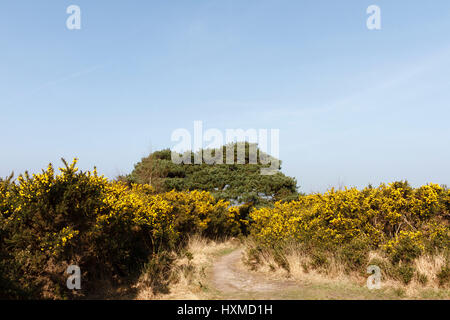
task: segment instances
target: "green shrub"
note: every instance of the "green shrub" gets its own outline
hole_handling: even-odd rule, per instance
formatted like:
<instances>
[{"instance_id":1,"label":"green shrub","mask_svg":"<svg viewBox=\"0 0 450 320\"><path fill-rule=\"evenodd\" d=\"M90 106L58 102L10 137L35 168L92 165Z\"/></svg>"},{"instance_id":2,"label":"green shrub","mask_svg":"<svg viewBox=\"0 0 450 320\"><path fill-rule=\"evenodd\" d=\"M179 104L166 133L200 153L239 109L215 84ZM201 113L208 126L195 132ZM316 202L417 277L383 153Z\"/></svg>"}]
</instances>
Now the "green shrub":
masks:
<instances>
[{"instance_id":1,"label":"green shrub","mask_svg":"<svg viewBox=\"0 0 450 320\"><path fill-rule=\"evenodd\" d=\"M290 266L288 261L282 249L277 249L279 250L274 250L274 252L273 257L278 266L285 270L289 273L290 271Z\"/></svg>"},{"instance_id":2,"label":"green shrub","mask_svg":"<svg viewBox=\"0 0 450 320\"><path fill-rule=\"evenodd\" d=\"M264 153L255 144L246 142L240 142L229 144L216 150L218 152L222 152L225 160L226 154L225 146L229 150L234 150L234 157L231 164L225 161L221 164L210 165L205 163L189 165L183 164L175 164L171 158L171 151L167 149L154 152L137 163L133 171L127 178L131 183L150 184L160 192L166 192L172 190L182 191L191 190L202 190L211 192L215 198L240 203L250 203L257 206L270 204L276 201L296 198L298 196L296 182L294 178L286 176L280 171L273 175L261 175L261 169L269 166L261 163L260 158ZM237 153L241 146L245 151L245 163L237 164ZM249 160L249 151L254 147L257 154L257 164L252 164ZM197 154L204 153L212 150L198 150ZM194 153L191 151L191 159L194 164Z\"/></svg>"},{"instance_id":3,"label":"green shrub","mask_svg":"<svg viewBox=\"0 0 450 320\"><path fill-rule=\"evenodd\" d=\"M318 251L317 252L313 252L311 256L312 261L311 262L311 266L315 269L324 269L328 267L330 263L329 263L326 252Z\"/></svg>"},{"instance_id":4,"label":"green shrub","mask_svg":"<svg viewBox=\"0 0 450 320\"><path fill-rule=\"evenodd\" d=\"M437 276L439 283L440 286L444 286L450 283L450 268L447 266L443 266L437 275Z\"/></svg>"},{"instance_id":5,"label":"green shrub","mask_svg":"<svg viewBox=\"0 0 450 320\"><path fill-rule=\"evenodd\" d=\"M340 260L343 262L346 267L347 271L359 271L365 273L365 268L368 263L368 256L370 248L370 243L366 239L360 238L355 238L349 243L344 245L339 251Z\"/></svg>"},{"instance_id":6,"label":"green shrub","mask_svg":"<svg viewBox=\"0 0 450 320\"><path fill-rule=\"evenodd\" d=\"M174 272L173 268L173 264L177 257L173 253L167 252L161 252L157 254L154 254L144 266L142 272L142 280L144 284L148 285L152 289L154 294L163 293L169 293L169 284L175 280L178 275Z\"/></svg>"},{"instance_id":7,"label":"green shrub","mask_svg":"<svg viewBox=\"0 0 450 320\"><path fill-rule=\"evenodd\" d=\"M0 281L1 287L0 296L7 298L48 298L59 299L85 296L95 291L99 281L118 285L124 278L132 278L140 274L145 264L145 270L160 273L165 280L171 260L164 254L179 249L190 235L197 234L212 237L238 235L241 220L228 210L229 203L215 200L208 192L170 192L157 195L149 185L126 185L120 182L112 182L94 172L80 172L76 167L76 160L70 165L63 160L66 167L60 168L61 173L56 175L51 165L42 173L31 176L27 173L18 177L18 183L12 183L10 179L0 182ZM69 265L78 265L82 272L82 291L75 291L66 289L66 270ZM164 289L164 281L153 273L151 285Z\"/></svg>"},{"instance_id":8,"label":"green shrub","mask_svg":"<svg viewBox=\"0 0 450 320\"><path fill-rule=\"evenodd\" d=\"M261 248L257 246L252 246L247 249L246 252L245 264L249 266L251 270L255 271L256 270L258 269L262 262L261 257L262 252L262 248Z\"/></svg>"},{"instance_id":9,"label":"green shrub","mask_svg":"<svg viewBox=\"0 0 450 320\"><path fill-rule=\"evenodd\" d=\"M401 281L406 285L410 283L414 276L415 270L415 268L410 265L402 264L404 265L397 266L396 268L397 278Z\"/></svg>"},{"instance_id":10,"label":"green shrub","mask_svg":"<svg viewBox=\"0 0 450 320\"><path fill-rule=\"evenodd\" d=\"M423 274L419 272L416 273L416 278L419 283L425 286L428 282L429 280L427 276L428 275Z\"/></svg>"},{"instance_id":11,"label":"green shrub","mask_svg":"<svg viewBox=\"0 0 450 320\"><path fill-rule=\"evenodd\" d=\"M408 263L412 263L413 260L420 256L423 252L423 247L416 241L410 237L406 236L404 237L400 237L390 252L390 259L393 264L396 264L401 262Z\"/></svg>"}]
</instances>

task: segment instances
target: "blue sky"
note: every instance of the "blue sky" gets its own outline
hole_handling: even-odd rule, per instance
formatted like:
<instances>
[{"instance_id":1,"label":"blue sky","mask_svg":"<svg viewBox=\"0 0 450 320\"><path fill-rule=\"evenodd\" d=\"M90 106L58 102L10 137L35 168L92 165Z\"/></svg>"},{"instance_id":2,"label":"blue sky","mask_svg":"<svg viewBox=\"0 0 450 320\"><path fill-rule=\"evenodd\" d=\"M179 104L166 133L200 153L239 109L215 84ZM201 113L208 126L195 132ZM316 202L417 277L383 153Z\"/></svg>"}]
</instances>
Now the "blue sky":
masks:
<instances>
[{"instance_id":1,"label":"blue sky","mask_svg":"<svg viewBox=\"0 0 450 320\"><path fill-rule=\"evenodd\" d=\"M310 0L170 0L160 1L14 0L0 4L0 100L2 129L0 175L5 176L11 172L38 171L50 162L60 165L59 157L80 157L80 168L87 169L97 166L101 172L110 177L130 172L136 162L152 150L175 146L169 137L176 128L185 128L193 132L193 122L200 119L206 129L280 129L280 153L285 174L297 177L301 192L323 191L332 186L363 186L407 178L414 186L430 182L450 184L449 148L450 88L450 2L446 0L422 1ZM373 3L381 7L382 30L370 32L366 27L366 8ZM66 8L72 4L80 6L82 13L82 30L68 30Z\"/></svg>"}]
</instances>

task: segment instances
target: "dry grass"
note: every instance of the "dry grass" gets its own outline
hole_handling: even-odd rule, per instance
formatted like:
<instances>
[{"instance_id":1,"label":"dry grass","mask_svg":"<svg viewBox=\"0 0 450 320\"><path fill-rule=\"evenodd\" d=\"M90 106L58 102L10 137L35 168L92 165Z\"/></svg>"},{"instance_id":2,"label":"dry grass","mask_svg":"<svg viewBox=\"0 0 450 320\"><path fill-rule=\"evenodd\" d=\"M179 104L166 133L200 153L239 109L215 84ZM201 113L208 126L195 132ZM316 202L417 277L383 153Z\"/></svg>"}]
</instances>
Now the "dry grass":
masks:
<instances>
[{"instance_id":1,"label":"dry grass","mask_svg":"<svg viewBox=\"0 0 450 320\"><path fill-rule=\"evenodd\" d=\"M285 260L289 266L289 271L284 268L280 267L279 262L269 251L263 251L261 255L261 263L257 269L257 273L264 273L271 279L279 280L288 278L302 282L311 283L309 282L321 283L325 283L331 280L345 280L344 273L344 266L336 262L334 258L328 258L329 263L327 267L315 269L311 267L312 262L312 258L294 245L292 245L287 247L283 253Z\"/></svg>"},{"instance_id":2,"label":"dry grass","mask_svg":"<svg viewBox=\"0 0 450 320\"><path fill-rule=\"evenodd\" d=\"M433 285L438 285L438 280L436 276L438 273L444 266L446 262L444 255L440 254L442 255L430 256L428 255L422 256L415 260L415 266L417 271L426 276Z\"/></svg>"},{"instance_id":3,"label":"dry grass","mask_svg":"<svg viewBox=\"0 0 450 320\"><path fill-rule=\"evenodd\" d=\"M176 276L169 285L169 292L164 294L155 294L147 282L142 279L130 289L134 294L121 298L130 299L152 300L161 299L167 300L198 299L224 299L233 298L252 299L256 298L269 299L416 299L450 299L450 290L439 288L436 275L445 263L445 257L440 255L432 257L428 256L423 256L415 260L415 266L418 273L426 276L428 280L425 284L415 277L407 286L394 279L382 279L382 288L378 290L370 290L366 288L367 275L363 272L348 272L342 262L332 257L327 257L329 262L322 266L312 267L313 259L300 249L299 245L292 245L283 251L282 255L287 268L280 267L280 258L276 259L270 251L263 251L257 264L257 270L249 271L249 265L242 261L236 266L244 273L249 273L248 279L252 279L251 272L263 281L278 281L283 284L288 278L298 284L298 289L292 289L280 291L254 292L250 295L244 292L229 297L214 287L212 281L212 266L221 257L243 246L239 240L231 239L224 241L212 241L199 237L192 237L188 243L186 253L178 256L174 264L172 273ZM379 251L373 251L369 253L369 260L380 262L380 266L389 260ZM248 240L244 245L251 246Z\"/></svg>"},{"instance_id":4,"label":"dry grass","mask_svg":"<svg viewBox=\"0 0 450 320\"><path fill-rule=\"evenodd\" d=\"M145 285L141 282L136 285L137 289L137 294L135 299L142 300L153 300L157 299L168 300L178 300L189 299L194 300L210 298L210 289L207 281L209 269L216 258L232 251L240 245L239 241L233 238L225 241L213 241L197 236L190 237L187 247L187 254L177 259L174 268L174 273L177 279L169 286L169 293L165 294L154 294L152 289Z\"/></svg>"},{"instance_id":5,"label":"dry grass","mask_svg":"<svg viewBox=\"0 0 450 320\"><path fill-rule=\"evenodd\" d=\"M332 256L327 257L328 264L315 268L311 257L302 251L300 247L294 244L285 248L282 253L283 260L287 262L288 268L280 266L280 260L276 258L272 252L266 251L261 251L259 263L255 269L255 264L252 264L253 268L253 272L262 273L268 278L273 279L284 279L288 278L306 284L310 284L325 285L333 283L342 287L347 287L356 285L366 289L367 278L369 274L365 275L364 270L360 272L348 272L343 263ZM416 275L408 285L403 284L402 282L392 278L382 279L382 284L380 292L385 293L387 298L391 298L397 296L397 298L416 299L432 299L439 298L450 299L450 289L439 287L439 282L436 275L442 268L445 264L445 257L441 255L432 256L424 255L414 261L414 265L416 270L416 274L420 274L428 280L424 282L419 279ZM369 261L379 261L387 265L389 263L387 258L379 251L371 251L369 254ZM246 242L247 249L254 245L250 242ZM250 257L247 255L246 260Z\"/></svg>"}]
</instances>

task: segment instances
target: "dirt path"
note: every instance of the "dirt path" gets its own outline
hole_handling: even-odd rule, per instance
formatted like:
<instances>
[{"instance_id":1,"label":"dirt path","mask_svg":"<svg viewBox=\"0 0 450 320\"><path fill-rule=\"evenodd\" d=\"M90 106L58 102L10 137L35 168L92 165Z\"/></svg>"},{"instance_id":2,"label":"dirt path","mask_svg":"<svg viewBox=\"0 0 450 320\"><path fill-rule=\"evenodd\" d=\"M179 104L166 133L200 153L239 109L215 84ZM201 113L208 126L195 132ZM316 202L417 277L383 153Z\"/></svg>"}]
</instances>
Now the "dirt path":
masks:
<instances>
[{"instance_id":1,"label":"dirt path","mask_svg":"<svg viewBox=\"0 0 450 320\"><path fill-rule=\"evenodd\" d=\"M313 281L297 281L286 279L269 279L266 275L252 272L248 270L242 262L242 257L244 249L240 247L216 260L212 265L209 282L212 288L209 298L214 299L246 299L268 300L272 299L291 300L304 299L308 300L325 299L395 299L403 298L395 293L388 290L376 290L370 291L364 286L359 285L355 283L348 283L330 280L326 282Z\"/></svg>"},{"instance_id":2,"label":"dirt path","mask_svg":"<svg viewBox=\"0 0 450 320\"><path fill-rule=\"evenodd\" d=\"M227 255L222 257L213 265L212 272L212 282L217 290L224 294L230 295L234 294L241 295L247 295L249 294L266 296L272 292L275 292L288 289L299 289L298 284L293 281L275 281L268 279L261 275L257 275L245 270L241 263L242 255L244 250L240 248Z\"/></svg>"}]
</instances>

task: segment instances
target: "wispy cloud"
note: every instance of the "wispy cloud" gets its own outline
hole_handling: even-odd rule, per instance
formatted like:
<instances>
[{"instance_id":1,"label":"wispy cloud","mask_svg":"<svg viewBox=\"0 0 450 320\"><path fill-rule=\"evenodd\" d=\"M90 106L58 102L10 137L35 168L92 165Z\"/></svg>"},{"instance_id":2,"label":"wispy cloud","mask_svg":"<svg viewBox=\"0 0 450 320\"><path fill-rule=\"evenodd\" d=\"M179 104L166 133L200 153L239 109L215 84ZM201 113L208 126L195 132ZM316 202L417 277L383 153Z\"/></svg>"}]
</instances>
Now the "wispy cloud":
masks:
<instances>
[{"instance_id":1,"label":"wispy cloud","mask_svg":"<svg viewBox=\"0 0 450 320\"><path fill-rule=\"evenodd\" d=\"M445 47L447 48L438 51L410 64L399 71L394 73L387 77L377 84L369 86L344 98L341 98L319 106L303 108L299 109L289 108L284 109L283 115L288 116L298 116L313 113L322 113L334 111L342 111L355 109L355 102L367 101L376 96L382 96L395 89L424 74L429 71L440 67L444 63L448 63L450 60L450 47ZM280 115L279 110L275 113Z\"/></svg>"},{"instance_id":2,"label":"wispy cloud","mask_svg":"<svg viewBox=\"0 0 450 320\"><path fill-rule=\"evenodd\" d=\"M103 63L86 68L79 71L68 74L56 79L43 83L39 85L35 88L30 91L21 93L19 97L12 98L7 104L13 104L20 100L28 98L44 90L69 81L77 78L82 77L95 72L100 69L107 65Z\"/></svg>"},{"instance_id":3,"label":"wispy cloud","mask_svg":"<svg viewBox=\"0 0 450 320\"><path fill-rule=\"evenodd\" d=\"M105 66L105 64L100 64L69 74L57 79L49 81L39 86L35 89L28 93L28 95L32 95L47 88L75 79L86 75L92 73Z\"/></svg>"}]
</instances>

